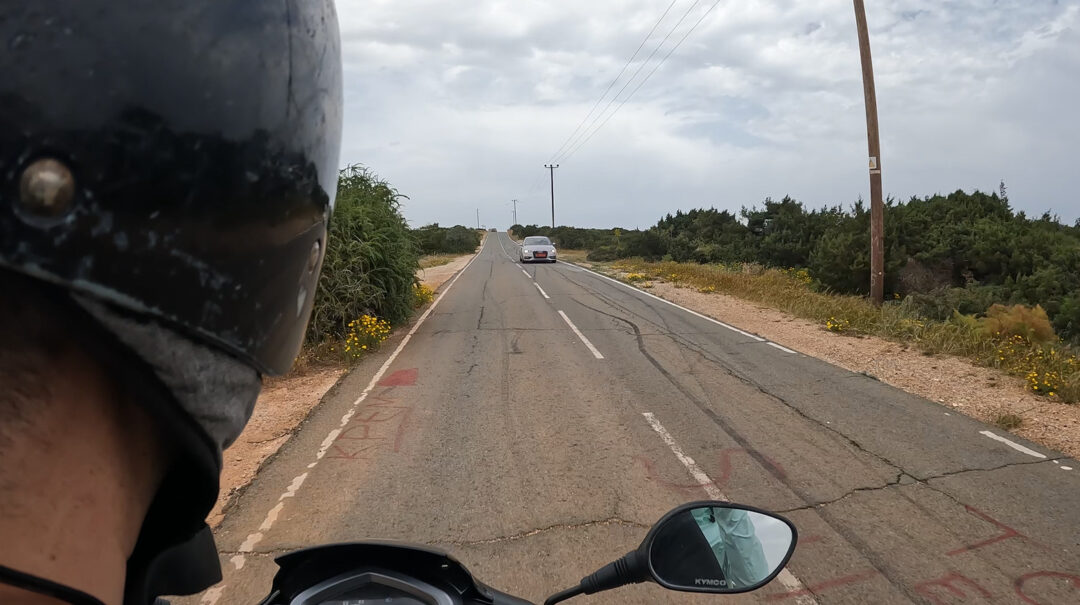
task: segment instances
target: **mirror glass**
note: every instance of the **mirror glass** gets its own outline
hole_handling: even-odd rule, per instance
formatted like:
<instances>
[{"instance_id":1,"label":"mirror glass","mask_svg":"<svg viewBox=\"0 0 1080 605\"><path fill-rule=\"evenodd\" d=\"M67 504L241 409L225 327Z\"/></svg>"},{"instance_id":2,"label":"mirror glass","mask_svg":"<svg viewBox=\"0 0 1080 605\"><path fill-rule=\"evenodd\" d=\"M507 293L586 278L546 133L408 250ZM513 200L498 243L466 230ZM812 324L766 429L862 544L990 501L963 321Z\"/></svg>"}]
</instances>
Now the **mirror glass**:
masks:
<instances>
[{"instance_id":1,"label":"mirror glass","mask_svg":"<svg viewBox=\"0 0 1080 605\"><path fill-rule=\"evenodd\" d=\"M656 580L667 588L721 593L751 590L760 586L778 570L793 547L794 538L790 526L779 518L754 511L718 505L684 510L666 519L657 528L649 548L649 561Z\"/></svg>"}]
</instances>

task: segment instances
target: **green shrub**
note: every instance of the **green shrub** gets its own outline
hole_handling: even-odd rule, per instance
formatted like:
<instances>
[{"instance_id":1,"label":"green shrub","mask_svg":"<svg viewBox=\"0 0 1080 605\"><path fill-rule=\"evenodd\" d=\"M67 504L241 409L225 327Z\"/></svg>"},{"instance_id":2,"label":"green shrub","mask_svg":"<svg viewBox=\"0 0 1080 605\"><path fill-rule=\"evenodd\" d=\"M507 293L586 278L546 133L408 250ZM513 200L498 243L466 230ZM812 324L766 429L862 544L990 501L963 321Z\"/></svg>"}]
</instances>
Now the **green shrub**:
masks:
<instances>
[{"instance_id":1,"label":"green shrub","mask_svg":"<svg viewBox=\"0 0 1080 605\"><path fill-rule=\"evenodd\" d=\"M987 311L985 316L979 320L980 326L985 334L1006 338L1014 336L1019 336L1030 342L1038 344L1047 344L1058 340L1045 311L1038 304L1033 308L1019 304L1008 307L998 304L994 304Z\"/></svg>"},{"instance_id":2,"label":"green shrub","mask_svg":"<svg viewBox=\"0 0 1080 605\"><path fill-rule=\"evenodd\" d=\"M341 170L334 213L331 219L326 252L307 337L308 343L315 344L332 339L345 339L350 333L349 323L366 314L396 324L406 321L413 308L415 275L418 268L419 252L417 242L399 211L399 194L386 183L362 166L354 165Z\"/></svg>"},{"instance_id":3,"label":"green shrub","mask_svg":"<svg viewBox=\"0 0 1080 605\"><path fill-rule=\"evenodd\" d=\"M418 242L421 253L426 255L443 253L450 254L460 254L471 253L479 246L482 234L474 229L459 225L449 228L441 227L436 223L415 229L413 232Z\"/></svg>"},{"instance_id":4,"label":"green shrub","mask_svg":"<svg viewBox=\"0 0 1080 605\"><path fill-rule=\"evenodd\" d=\"M597 262L607 262L616 260L618 257L614 249L610 246L601 246L589 252L586 257L588 261Z\"/></svg>"},{"instance_id":5,"label":"green shrub","mask_svg":"<svg viewBox=\"0 0 1080 605\"><path fill-rule=\"evenodd\" d=\"M983 313L998 301L1007 300L1001 288L993 286L974 286L945 288L925 293L915 293L904 298L902 304L916 315L931 319L942 321L946 320L956 312L966 315L977 315Z\"/></svg>"}]
</instances>

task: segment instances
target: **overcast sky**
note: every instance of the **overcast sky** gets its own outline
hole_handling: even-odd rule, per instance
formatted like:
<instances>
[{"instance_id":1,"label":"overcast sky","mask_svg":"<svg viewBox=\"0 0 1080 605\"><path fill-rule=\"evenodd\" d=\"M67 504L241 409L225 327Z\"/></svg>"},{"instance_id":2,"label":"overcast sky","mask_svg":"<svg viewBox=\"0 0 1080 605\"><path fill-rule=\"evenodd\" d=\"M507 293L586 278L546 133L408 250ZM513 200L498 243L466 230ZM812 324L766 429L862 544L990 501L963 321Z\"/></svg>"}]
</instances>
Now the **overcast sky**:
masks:
<instances>
[{"instance_id":1,"label":"overcast sky","mask_svg":"<svg viewBox=\"0 0 1080 605\"><path fill-rule=\"evenodd\" d=\"M854 12L851 0L462 0L338 0L345 68L345 126L341 163L364 163L406 195L403 212L413 224L476 224L505 227L511 224L511 198L517 198L519 223L550 222L548 174L544 168L616 77L665 10L671 9L594 113L605 124L571 155L555 159L556 223L580 226L647 228L665 213L696 207L738 208L789 195L813 207L869 199L865 118ZM993 192L1004 179L1014 208L1038 214L1050 209L1069 223L1080 217L1080 115L1080 0L869 0L867 8L878 95L885 195L901 198L976 188ZM696 23L697 27L654 73L653 69Z\"/></svg>"}]
</instances>

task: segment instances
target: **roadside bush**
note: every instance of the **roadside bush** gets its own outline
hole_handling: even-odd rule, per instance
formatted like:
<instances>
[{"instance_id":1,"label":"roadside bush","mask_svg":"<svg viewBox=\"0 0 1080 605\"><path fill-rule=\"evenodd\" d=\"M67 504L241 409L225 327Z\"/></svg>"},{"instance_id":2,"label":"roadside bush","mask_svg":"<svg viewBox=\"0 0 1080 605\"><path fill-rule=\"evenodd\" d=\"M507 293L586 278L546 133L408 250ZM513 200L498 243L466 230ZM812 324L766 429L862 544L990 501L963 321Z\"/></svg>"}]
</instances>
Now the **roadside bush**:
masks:
<instances>
[{"instance_id":1,"label":"roadside bush","mask_svg":"<svg viewBox=\"0 0 1080 605\"><path fill-rule=\"evenodd\" d=\"M955 312L966 315L975 315L983 313L998 301L1006 300L1001 289L994 286L975 286L943 288L925 293L911 294L904 298L902 304L915 315L941 321L947 320Z\"/></svg>"},{"instance_id":2,"label":"roadside bush","mask_svg":"<svg viewBox=\"0 0 1080 605\"><path fill-rule=\"evenodd\" d=\"M588 261L599 262L606 262L613 261L619 258L612 246L601 246L589 252L586 257Z\"/></svg>"},{"instance_id":3,"label":"roadside bush","mask_svg":"<svg viewBox=\"0 0 1080 605\"><path fill-rule=\"evenodd\" d=\"M415 239L399 211L399 193L367 169L357 164L341 170L334 213L331 220L326 252L307 337L309 344L316 344L330 339L345 340L350 332L350 322L365 315L381 319L393 324L404 322L413 310L415 276L418 266L419 250Z\"/></svg>"},{"instance_id":4,"label":"roadside bush","mask_svg":"<svg viewBox=\"0 0 1080 605\"><path fill-rule=\"evenodd\" d=\"M980 319L980 325L985 334L1003 337L1019 336L1029 342L1040 344L1047 344L1058 340L1055 334L1045 311L1038 304L1033 308L1018 304L1008 307L998 304L994 304L986 311L986 316Z\"/></svg>"},{"instance_id":5,"label":"roadside bush","mask_svg":"<svg viewBox=\"0 0 1080 605\"><path fill-rule=\"evenodd\" d=\"M391 329L389 322L369 315L364 315L352 321L347 326L348 332L345 337L344 350L346 355L355 358L359 358L369 351L377 349L390 335Z\"/></svg>"},{"instance_id":6,"label":"roadside bush","mask_svg":"<svg viewBox=\"0 0 1080 605\"><path fill-rule=\"evenodd\" d=\"M474 229L459 225L449 228L441 227L436 223L413 230L418 243L421 253L426 255L443 253L452 254L460 254L471 253L479 246L482 234Z\"/></svg>"},{"instance_id":7,"label":"roadside bush","mask_svg":"<svg viewBox=\"0 0 1080 605\"><path fill-rule=\"evenodd\" d=\"M413 308L419 308L433 301L434 299L434 291L426 285L418 283L414 285L413 296Z\"/></svg>"}]
</instances>

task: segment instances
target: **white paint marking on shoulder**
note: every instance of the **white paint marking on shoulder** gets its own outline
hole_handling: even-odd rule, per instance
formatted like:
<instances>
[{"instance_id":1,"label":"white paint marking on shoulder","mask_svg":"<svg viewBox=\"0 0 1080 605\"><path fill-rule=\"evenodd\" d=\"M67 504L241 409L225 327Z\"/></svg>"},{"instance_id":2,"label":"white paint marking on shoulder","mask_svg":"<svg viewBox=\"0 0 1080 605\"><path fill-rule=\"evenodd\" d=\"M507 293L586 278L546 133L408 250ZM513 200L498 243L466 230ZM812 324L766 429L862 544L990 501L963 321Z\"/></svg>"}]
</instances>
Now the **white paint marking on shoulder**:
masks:
<instances>
[{"instance_id":1,"label":"white paint marking on shoulder","mask_svg":"<svg viewBox=\"0 0 1080 605\"><path fill-rule=\"evenodd\" d=\"M728 497L716 486L714 481L699 467L693 459L685 453L667 430L651 412L642 412L643 415L650 426L660 437L686 469L694 480L699 484L709 497L715 500L730 501ZM786 568L778 574L776 579L791 592L801 592L807 590L804 584ZM795 599L795 603L802 605L812 605L818 603L812 595L800 594Z\"/></svg>"},{"instance_id":2,"label":"white paint marking on shoulder","mask_svg":"<svg viewBox=\"0 0 1080 605\"><path fill-rule=\"evenodd\" d=\"M988 430L985 430L980 432L980 434L1003 443L1016 450L1027 455L1046 460L1047 456L994 433Z\"/></svg>"},{"instance_id":3,"label":"white paint marking on shoulder","mask_svg":"<svg viewBox=\"0 0 1080 605\"><path fill-rule=\"evenodd\" d=\"M531 275L524 269L521 269L521 271L526 277L531 279Z\"/></svg>"},{"instance_id":4,"label":"white paint marking on shoulder","mask_svg":"<svg viewBox=\"0 0 1080 605\"><path fill-rule=\"evenodd\" d=\"M796 354L797 352L793 350L773 342L766 342L766 344L782 351L789 354Z\"/></svg>"},{"instance_id":5,"label":"white paint marking on shoulder","mask_svg":"<svg viewBox=\"0 0 1080 605\"><path fill-rule=\"evenodd\" d=\"M533 282L533 283L545 299L550 299L550 298L539 284L535 282Z\"/></svg>"},{"instance_id":6,"label":"white paint marking on shoulder","mask_svg":"<svg viewBox=\"0 0 1080 605\"><path fill-rule=\"evenodd\" d=\"M1063 465L1059 467L1062 470L1069 471L1073 470L1073 468L1069 466L1065 466Z\"/></svg>"},{"instance_id":7,"label":"white paint marking on shoulder","mask_svg":"<svg viewBox=\"0 0 1080 605\"><path fill-rule=\"evenodd\" d=\"M261 532L256 532L249 535L241 545L239 551L243 553L252 552L256 544L261 541L264 536Z\"/></svg>"},{"instance_id":8,"label":"white paint marking on shoulder","mask_svg":"<svg viewBox=\"0 0 1080 605\"><path fill-rule=\"evenodd\" d=\"M357 399L351 405L343 416L338 428L331 430L321 444L315 456L315 460L306 466L310 469L314 468L323 457L355 413L357 408L373 390L413 336L458 280L478 257L479 251L448 283L440 294L420 317L393 352L384 362ZM270 530L278 518L285 504L285 499L294 497L309 474L306 472L293 479L288 487L279 497L277 504L270 509L259 527L259 531L249 534L239 548L240 554L231 560L238 570L244 565L243 553L253 552L254 547L263 539L264 533ZM218 593L208 605L212 605L220 596L221 591L226 587L223 583L218 588Z\"/></svg>"},{"instance_id":9,"label":"white paint marking on shoulder","mask_svg":"<svg viewBox=\"0 0 1080 605\"><path fill-rule=\"evenodd\" d=\"M277 519L284 506L284 502L282 500L284 493L275 506L269 510L267 514L259 528L261 532L269 531Z\"/></svg>"},{"instance_id":10,"label":"white paint marking on shoulder","mask_svg":"<svg viewBox=\"0 0 1080 605\"><path fill-rule=\"evenodd\" d=\"M284 493L279 497L279 501L284 499L293 497L308 476L308 471L294 478L285 493Z\"/></svg>"},{"instance_id":11,"label":"white paint marking on shoulder","mask_svg":"<svg viewBox=\"0 0 1080 605\"><path fill-rule=\"evenodd\" d=\"M716 319L685 307L671 301L645 291L610 277L583 267L578 266L579 269L638 293L669 305L684 311L690 314L735 332L759 342L767 342L767 339L751 333L747 332ZM789 349L787 349L792 353L798 353Z\"/></svg>"},{"instance_id":12,"label":"white paint marking on shoulder","mask_svg":"<svg viewBox=\"0 0 1080 605\"><path fill-rule=\"evenodd\" d=\"M603 355L598 350L572 322L566 314L562 310L558 310L558 313L582 342L592 353L596 359L604 359Z\"/></svg>"},{"instance_id":13,"label":"white paint marking on shoulder","mask_svg":"<svg viewBox=\"0 0 1080 605\"><path fill-rule=\"evenodd\" d=\"M200 605L215 605L222 595L224 589L224 585L219 585L206 590L203 594L200 601Z\"/></svg>"}]
</instances>

